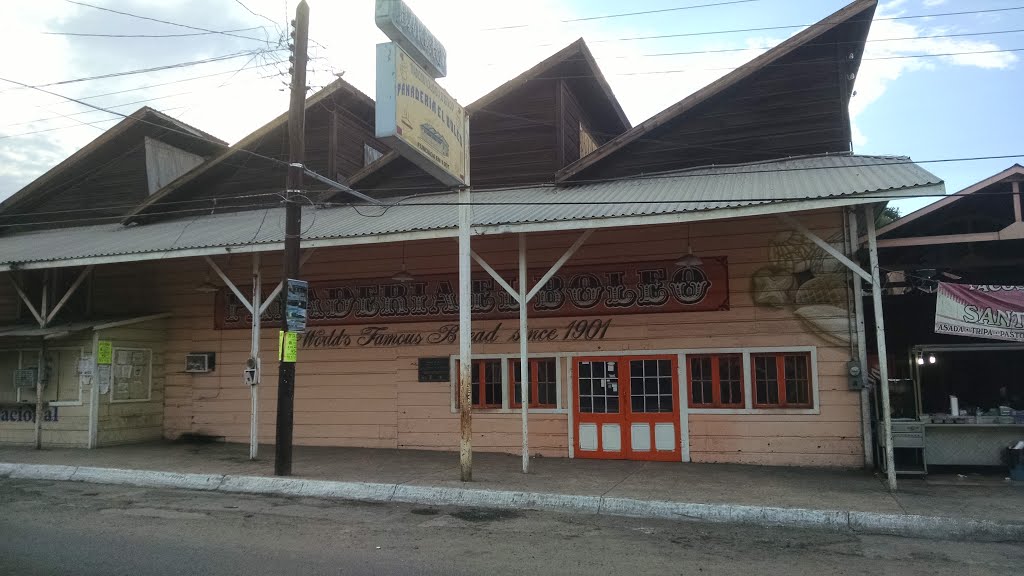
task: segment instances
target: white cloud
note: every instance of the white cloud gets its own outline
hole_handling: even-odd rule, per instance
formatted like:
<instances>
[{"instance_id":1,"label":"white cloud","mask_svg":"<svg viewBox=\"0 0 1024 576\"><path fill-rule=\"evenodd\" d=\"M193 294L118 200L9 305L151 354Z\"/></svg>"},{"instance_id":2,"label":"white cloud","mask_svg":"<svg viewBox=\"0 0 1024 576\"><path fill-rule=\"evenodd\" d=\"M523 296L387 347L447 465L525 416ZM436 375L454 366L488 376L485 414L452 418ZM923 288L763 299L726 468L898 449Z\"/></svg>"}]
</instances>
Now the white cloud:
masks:
<instances>
[{"instance_id":1,"label":"white cloud","mask_svg":"<svg viewBox=\"0 0 1024 576\"><path fill-rule=\"evenodd\" d=\"M733 35L634 42L602 42L607 39L665 33L665 27L648 19L645 27L632 26L632 18L565 23L560 21L577 16L562 2L539 0L489 3L481 10L479 0L406 0L449 50L449 76L440 82L465 105L580 37L584 37L632 122L640 122L706 85L781 41L777 38L746 37L739 51L706 52L738 48ZM6 58L0 61L0 75L32 84L205 58L260 46L255 42L214 35L174 39L87 39L39 34L43 31L168 34L189 31L76 6L57 0L36 0L32 3L0 1L0 21L5 22L10 45L32 45L32 58ZM94 104L129 113L144 104L137 101L156 97L150 104L232 143L287 109L287 54L276 54L285 63L274 66L261 60L236 73L247 59L54 87L55 92L78 98L216 73L221 75L90 99ZM0 81L0 199L7 196L112 126L119 118L30 90L12 90ZM373 1L308 0L311 7L311 35L314 41L308 83L317 88L330 83L337 73L373 97L375 44L387 40L373 25ZM1018 60L1010 53L916 59L870 60L881 57L999 49L995 43L981 40L947 38L869 43L850 110L854 119L885 94L887 86L908 72L938 66L963 66L1004 69ZM276 22L278 28L231 1L212 11L204 0L108 0L104 6L218 30L266 25L274 35L285 29L286 15L281 0L245 0L246 6ZM875 21L870 38L917 38L952 31L917 21ZM879 15L895 15L904 0L896 0L881 7ZM854 124L856 144L862 145L870 135L862 134ZM482 30L524 23L530 26L503 30ZM644 54L702 51L703 53L654 56ZM287 20L294 16L295 1L288 1ZM81 126L78 122L100 122L95 126ZM680 73L649 73L669 70L685 70ZM241 34L262 36L261 30Z\"/></svg>"},{"instance_id":2,"label":"white cloud","mask_svg":"<svg viewBox=\"0 0 1024 576\"><path fill-rule=\"evenodd\" d=\"M871 104L879 100L885 93L889 85L905 74L920 70L934 69L941 66L956 66L989 69L1007 69L1018 61L1018 57L1011 52L991 53L1001 48L992 41L960 38L921 38L927 36L933 36L957 33L959 29L930 26L931 20L876 20L872 25L859 73L855 82L856 96L851 100L850 113L853 124L854 146L862 146L867 143L869 137L860 130L856 120ZM903 4L902 0L880 5L876 17L896 16L904 13L897 9ZM979 54L917 58L899 58L910 55L937 55L963 52L991 52L984 54ZM910 40L885 40L906 38Z\"/></svg>"}]
</instances>

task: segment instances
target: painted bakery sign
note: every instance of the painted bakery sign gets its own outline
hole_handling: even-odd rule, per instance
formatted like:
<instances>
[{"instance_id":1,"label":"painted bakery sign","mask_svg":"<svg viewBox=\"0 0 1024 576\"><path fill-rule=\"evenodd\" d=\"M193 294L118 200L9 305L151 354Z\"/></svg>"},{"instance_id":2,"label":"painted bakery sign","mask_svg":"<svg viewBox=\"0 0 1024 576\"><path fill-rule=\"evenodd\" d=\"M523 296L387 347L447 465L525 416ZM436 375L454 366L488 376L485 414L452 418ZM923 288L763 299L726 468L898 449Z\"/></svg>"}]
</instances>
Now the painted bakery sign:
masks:
<instances>
[{"instance_id":1,"label":"painted bakery sign","mask_svg":"<svg viewBox=\"0 0 1024 576\"><path fill-rule=\"evenodd\" d=\"M703 265L696 267L678 267L671 261L639 262L609 265L565 267L549 280L530 303L530 317L559 317L725 310L729 305L728 270L726 258L703 257ZM456 274L423 277L407 282L379 279L314 282L309 285L308 325L324 325L441 321L458 319L458 283ZM487 320L518 317L518 305L489 275L481 274L473 277L472 302L474 320ZM252 317L234 295L223 289L218 293L215 320L217 328L249 328ZM261 321L270 326L280 321L280 306L270 305ZM538 281L546 270L534 270L529 273L532 282ZM500 273L515 288L515 272Z\"/></svg>"}]
</instances>

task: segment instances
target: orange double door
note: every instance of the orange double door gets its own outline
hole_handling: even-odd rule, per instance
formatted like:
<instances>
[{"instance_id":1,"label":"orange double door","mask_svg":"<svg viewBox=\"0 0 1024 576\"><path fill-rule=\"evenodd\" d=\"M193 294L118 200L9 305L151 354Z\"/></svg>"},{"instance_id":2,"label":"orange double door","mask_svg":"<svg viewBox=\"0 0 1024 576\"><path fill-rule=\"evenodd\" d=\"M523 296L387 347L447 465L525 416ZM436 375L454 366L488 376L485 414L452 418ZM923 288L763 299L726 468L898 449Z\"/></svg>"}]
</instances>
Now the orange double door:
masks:
<instances>
[{"instance_id":1,"label":"orange double door","mask_svg":"<svg viewBox=\"0 0 1024 576\"><path fill-rule=\"evenodd\" d=\"M576 457L586 458L681 461L680 422L680 398L676 355L662 356L581 357L574 359L574 449Z\"/></svg>"}]
</instances>

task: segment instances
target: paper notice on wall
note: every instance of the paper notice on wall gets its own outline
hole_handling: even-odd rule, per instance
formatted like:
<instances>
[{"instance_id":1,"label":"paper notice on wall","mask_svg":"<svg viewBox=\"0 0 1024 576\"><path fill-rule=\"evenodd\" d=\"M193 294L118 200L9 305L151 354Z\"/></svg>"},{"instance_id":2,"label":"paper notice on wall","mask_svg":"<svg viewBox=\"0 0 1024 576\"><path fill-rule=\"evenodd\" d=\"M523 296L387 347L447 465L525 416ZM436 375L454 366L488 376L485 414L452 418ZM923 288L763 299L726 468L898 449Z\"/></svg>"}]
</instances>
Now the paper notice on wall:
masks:
<instances>
[{"instance_id":1,"label":"paper notice on wall","mask_svg":"<svg viewBox=\"0 0 1024 576\"><path fill-rule=\"evenodd\" d=\"M77 371L80 376L84 378L90 378L93 374L94 359L91 355L90 356L86 356L79 359Z\"/></svg>"},{"instance_id":2,"label":"paper notice on wall","mask_svg":"<svg viewBox=\"0 0 1024 576\"><path fill-rule=\"evenodd\" d=\"M105 364L97 366L97 381L100 394L105 394L109 392L112 378L112 367L108 364Z\"/></svg>"}]
</instances>

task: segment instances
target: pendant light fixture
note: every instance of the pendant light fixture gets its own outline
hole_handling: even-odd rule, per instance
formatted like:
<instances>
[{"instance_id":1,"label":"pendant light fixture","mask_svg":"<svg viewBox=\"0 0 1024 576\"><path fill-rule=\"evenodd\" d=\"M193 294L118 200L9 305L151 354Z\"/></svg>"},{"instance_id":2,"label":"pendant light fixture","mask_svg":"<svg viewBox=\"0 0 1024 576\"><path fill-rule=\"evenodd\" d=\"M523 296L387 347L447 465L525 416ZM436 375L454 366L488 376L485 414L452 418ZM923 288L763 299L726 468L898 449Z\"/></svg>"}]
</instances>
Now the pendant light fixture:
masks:
<instances>
[{"instance_id":1,"label":"pendant light fixture","mask_svg":"<svg viewBox=\"0 0 1024 576\"><path fill-rule=\"evenodd\" d=\"M691 240L691 226L687 224L687 254L683 256L675 262L675 265L681 267L697 267L703 265L703 261L697 256L693 252Z\"/></svg>"},{"instance_id":2,"label":"pendant light fixture","mask_svg":"<svg viewBox=\"0 0 1024 576\"><path fill-rule=\"evenodd\" d=\"M405 244L402 242L402 263L401 270L393 275L391 279L396 282L405 283L413 281L414 277L407 271L405 257Z\"/></svg>"}]
</instances>

